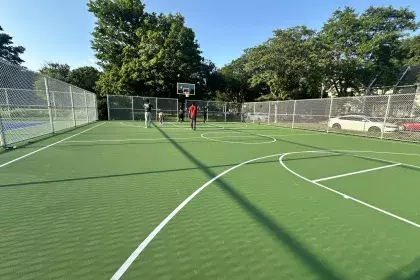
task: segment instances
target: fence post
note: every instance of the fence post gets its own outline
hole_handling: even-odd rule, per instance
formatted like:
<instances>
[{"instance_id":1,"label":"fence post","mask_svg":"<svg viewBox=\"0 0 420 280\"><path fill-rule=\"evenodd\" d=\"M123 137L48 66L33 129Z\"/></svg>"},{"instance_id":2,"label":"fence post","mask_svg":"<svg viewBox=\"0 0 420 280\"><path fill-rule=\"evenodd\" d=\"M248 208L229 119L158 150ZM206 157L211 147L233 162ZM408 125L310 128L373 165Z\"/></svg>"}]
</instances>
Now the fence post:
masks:
<instances>
[{"instance_id":1,"label":"fence post","mask_svg":"<svg viewBox=\"0 0 420 280\"><path fill-rule=\"evenodd\" d=\"M255 101L253 104L253 117L254 115L253 119L253 123L255 123L255 113L256 115Z\"/></svg>"},{"instance_id":2,"label":"fence post","mask_svg":"<svg viewBox=\"0 0 420 280\"><path fill-rule=\"evenodd\" d=\"M383 127L381 131L381 137L379 138L383 139L385 128L386 123L388 115L389 115L390 103L391 99L391 95L388 95L388 98L386 110L384 118Z\"/></svg>"},{"instance_id":3,"label":"fence post","mask_svg":"<svg viewBox=\"0 0 420 280\"><path fill-rule=\"evenodd\" d=\"M107 93L107 103L108 117L108 121L110 121L111 120L110 115L110 107L109 96Z\"/></svg>"},{"instance_id":4,"label":"fence post","mask_svg":"<svg viewBox=\"0 0 420 280\"><path fill-rule=\"evenodd\" d=\"M270 125L271 111L271 103L269 100L268 105L268 125Z\"/></svg>"},{"instance_id":5,"label":"fence post","mask_svg":"<svg viewBox=\"0 0 420 280\"><path fill-rule=\"evenodd\" d=\"M208 122L209 118L209 103L207 100L207 115L206 119L207 117L206 122Z\"/></svg>"},{"instance_id":6,"label":"fence post","mask_svg":"<svg viewBox=\"0 0 420 280\"><path fill-rule=\"evenodd\" d=\"M51 133L53 133L55 132L53 119L52 114L50 99L49 89L48 85L48 81L47 77L44 77L44 81L46 92L47 103L49 116L50 123L51 129Z\"/></svg>"},{"instance_id":7,"label":"fence post","mask_svg":"<svg viewBox=\"0 0 420 280\"><path fill-rule=\"evenodd\" d=\"M97 97L95 93L94 97L94 101L95 115L95 121L98 121L98 112Z\"/></svg>"},{"instance_id":8,"label":"fence post","mask_svg":"<svg viewBox=\"0 0 420 280\"><path fill-rule=\"evenodd\" d=\"M72 86L69 86L70 92L71 103L72 113L74 125L75 128L77 126L75 113L74 100L72 88Z\"/></svg>"},{"instance_id":9,"label":"fence post","mask_svg":"<svg viewBox=\"0 0 420 280\"><path fill-rule=\"evenodd\" d=\"M57 120L57 113L56 108L57 108L55 100L55 95L54 91L51 92L52 96L52 106L54 110L54 120Z\"/></svg>"},{"instance_id":10,"label":"fence post","mask_svg":"<svg viewBox=\"0 0 420 280\"><path fill-rule=\"evenodd\" d=\"M296 106L297 101L295 99L294 104L293 114L292 125L292 129L294 129L295 120Z\"/></svg>"},{"instance_id":11,"label":"fence post","mask_svg":"<svg viewBox=\"0 0 420 280\"><path fill-rule=\"evenodd\" d=\"M277 123L277 111L278 113L277 103L274 104L275 108L274 106L275 112L275 116L274 123Z\"/></svg>"},{"instance_id":12,"label":"fence post","mask_svg":"<svg viewBox=\"0 0 420 280\"><path fill-rule=\"evenodd\" d=\"M224 111L225 123L227 120L227 103L225 103L224 106Z\"/></svg>"},{"instance_id":13,"label":"fence post","mask_svg":"<svg viewBox=\"0 0 420 280\"><path fill-rule=\"evenodd\" d=\"M131 96L132 110L132 121L136 120L135 119L134 108L134 96Z\"/></svg>"},{"instance_id":14,"label":"fence post","mask_svg":"<svg viewBox=\"0 0 420 280\"><path fill-rule=\"evenodd\" d=\"M180 111L179 105L179 101L177 97L176 104L176 113L175 111L177 122L179 122L179 109Z\"/></svg>"},{"instance_id":15,"label":"fence post","mask_svg":"<svg viewBox=\"0 0 420 280\"><path fill-rule=\"evenodd\" d=\"M155 119L157 122L158 118L158 98L154 98L156 99L156 103L155 101L156 104L155 115Z\"/></svg>"},{"instance_id":16,"label":"fence post","mask_svg":"<svg viewBox=\"0 0 420 280\"><path fill-rule=\"evenodd\" d=\"M87 100L87 95L86 91L82 91L84 92L85 102L86 118L88 124L89 122L89 114Z\"/></svg>"},{"instance_id":17,"label":"fence post","mask_svg":"<svg viewBox=\"0 0 420 280\"><path fill-rule=\"evenodd\" d=\"M8 115L9 119L11 119L10 104L8 96L8 93L7 89L3 89L5 90L5 99L7 107Z\"/></svg>"},{"instance_id":18,"label":"fence post","mask_svg":"<svg viewBox=\"0 0 420 280\"><path fill-rule=\"evenodd\" d=\"M1 114L0 115L0 147L6 147L7 143L6 142L5 131L3 125Z\"/></svg>"},{"instance_id":19,"label":"fence post","mask_svg":"<svg viewBox=\"0 0 420 280\"><path fill-rule=\"evenodd\" d=\"M333 97L331 97L331 99L329 113L327 125L327 133L329 133L330 123L332 111L333 101Z\"/></svg>"}]
</instances>

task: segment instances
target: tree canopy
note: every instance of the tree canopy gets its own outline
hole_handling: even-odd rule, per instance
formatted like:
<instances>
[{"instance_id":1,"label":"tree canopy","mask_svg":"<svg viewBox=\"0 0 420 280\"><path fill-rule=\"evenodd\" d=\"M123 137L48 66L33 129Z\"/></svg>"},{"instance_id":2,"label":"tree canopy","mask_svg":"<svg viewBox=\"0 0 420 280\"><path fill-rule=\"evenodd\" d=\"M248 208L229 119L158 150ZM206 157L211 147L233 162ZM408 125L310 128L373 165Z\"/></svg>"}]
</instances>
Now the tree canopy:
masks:
<instances>
[{"instance_id":1,"label":"tree canopy","mask_svg":"<svg viewBox=\"0 0 420 280\"><path fill-rule=\"evenodd\" d=\"M253 88L268 89L269 93L259 97L259 100L276 100L320 97L324 90L329 88L339 96L351 95L364 88L374 85L392 85L398 80L397 73L400 67L406 65L420 65L420 36L410 37L408 36L419 27L414 12L407 8L398 9L390 7L370 7L362 13L358 13L352 8L348 7L336 10L319 31L310 29L305 26L298 26L274 31L274 36L258 46L246 50L242 56L221 69L222 77L225 84L225 91L224 96L234 101L236 95L248 92L242 88ZM248 77L238 84L239 79L232 79L232 68L236 69L234 77ZM243 67L237 68L238 61L243 61Z\"/></svg>"},{"instance_id":2,"label":"tree canopy","mask_svg":"<svg viewBox=\"0 0 420 280\"><path fill-rule=\"evenodd\" d=\"M81 88L91 92L96 92L96 84L98 81L101 74L101 72L94 67L90 66L83 66L85 67L80 67L73 70L69 73L67 80L69 84L75 85Z\"/></svg>"},{"instance_id":3,"label":"tree canopy","mask_svg":"<svg viewBox=\"0 0 420 280\"><path fill-rule=\"evenodd\" d=\"M101 72L95 68L91 66L87 66L76 68L72 70L68 64L61 64L57 62L47 62L40 68L39 72L46 76L59 80L63 81L81 88L90 92L97 93L97 84L100 78Z\"/></svg>"},{"instance_id":4,"label":"tree canopy","mask_svg":"<svg viewBox=\"0 0 420 280\"><path fill-rule=\"evenodd\" d=\"M202 72L207 69L193 31L191 28L186 27L184 17L179 14L158 14L145 12L145 5L138 0L89 0L88 5L89 11L93 13L97 19L96 25L93 34L92 47L104 71L98 83L98 88L102 94L114 94L145 95L167 97L176 97L176 82L189 82L204 86L205 82L204 78L211 74Z\"/></svg>"},{"instance_id":5,"label":"tree canopy","mask_svg":"<svg viewBox=\"0 0 420 280\"><path fill-rule=\"evenodd\" d=\"M14 46L14 44L12 40L14 38L9 35L3 32L4 31L2 27L0 25L0 58L14 64L18 64L18 65L24 62L25 61L19 57L24 53L25 49L24 47L20 46Z\"/></svg>"},{"instance_id":6,"label":"tree canopy","mask_svg":"<svg viewBox=\"0 0 420 280\"><path fill-rule=\"evenodd\" d=\"M57 62L45 62L39 70L40 73L46 76L59 80L66 82L68 82L68 80L71 70L70 71L70 66L67 64L61 64Z\"/></svg>"}]
</instances>

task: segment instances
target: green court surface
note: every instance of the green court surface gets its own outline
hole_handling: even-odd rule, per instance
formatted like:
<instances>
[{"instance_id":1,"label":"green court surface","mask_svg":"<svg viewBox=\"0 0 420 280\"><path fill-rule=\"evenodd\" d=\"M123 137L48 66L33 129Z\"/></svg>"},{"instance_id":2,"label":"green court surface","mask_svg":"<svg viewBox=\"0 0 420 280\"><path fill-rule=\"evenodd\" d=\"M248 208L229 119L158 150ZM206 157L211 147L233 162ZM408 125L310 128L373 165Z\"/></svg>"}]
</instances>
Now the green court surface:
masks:
<instances>
[{"instance_id":1,"label":"green court surface","mask_svg":"<svg viewBox=\"0 0 420 280\"><path fill-rule=\"evenodd\" d=\"M151 129L145 129L143 123L126 121L92 124L0 154L0 279L294 279L420 279L420 145L243 123L220 123L198 124L197 131L191 131L186 124L169 123L162 125L155 123Z\"/></svg>"}]
</instances>

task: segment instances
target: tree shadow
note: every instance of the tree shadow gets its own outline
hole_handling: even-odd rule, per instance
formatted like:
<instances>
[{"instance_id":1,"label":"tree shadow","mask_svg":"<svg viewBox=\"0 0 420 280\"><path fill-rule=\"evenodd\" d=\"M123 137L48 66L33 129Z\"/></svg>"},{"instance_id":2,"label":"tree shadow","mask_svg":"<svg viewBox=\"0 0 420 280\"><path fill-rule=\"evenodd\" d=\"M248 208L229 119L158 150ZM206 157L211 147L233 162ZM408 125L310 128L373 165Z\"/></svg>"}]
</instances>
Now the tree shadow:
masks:
<instances>
[{"instance_id":1,"label":"tree shadow","mask_svg":"<svg viewBox=\"0 0 420 280\"><path fill-rule=\"evenodd\" d=\"M322 261L318 256L311 252L299 241L280 224L267 213L257 207L249 200L237 191L223 179L219 178L216 182L219 187L227 194L239 205L246 211L249 216L263 226L263 228L279 242L288 248L291 252L295 254L301 262L303 264L322 279L344 279L333 271L326 261ZM217 176L217 175L189 152L176 142L169 140L178 151L195 165L211 179ZM163 135L167 137L166 133L157 127L157 128Z\"/></svg>"},{"instance_id":2,"label":"tree shadow","mask_svg":"<svg viewBox=\"0 0 420 280\"><path fill-rule=\"evenodd\" d=\"M308 148L310 150L316 150L335 153L340 154L351 157L364 159L365 160L383 164L390 164L390 162L386 160L379 159L368 157L361 155L352 154L351 152L336 151L313 145L300 143L298 142L290 141L283 138L277 138L275 137L277 141L277 142L281 142L287 144ZM408 166L403 164L398 167L419 172L420 168L417 168L412 166ZM253 135L258 135L256 134L242 131L229 128L226 129L246 134Z\"/></svg>"},{"instance_id":3,"label":"tree shadow","mask_svg":"<svg viewBox=\"0 0 420 280\"><path fill-rule=\"evenodd\" d=\"M412 262L412 263L401 269L396 271L384 278L384 280L419 280L420 278L420 257L416 259ZM408 273L405 271L413 271L415 272L410 272Z\"/></svg>"},{"instance_id":4,"label":"tree shadow","mask_svg":"<svg viewBox=\"0 0 420 280\"><path fill-rule=\"evenodd\" d=\"M36 181L17 183L7 184L0 184L0 188L11 187L36 186L37 185L54 183L71 182L75 182L80 181L102 179L113 178L124 177L145 175L154 174L163 174L175 172L180 172L197 170L202 169L199 167L192 167L188 168L182 168L174 169L158 170L139 172L127 173L107 175L97 176L90 176L74 178L70 178L54 180L50 180ZM283 161L293 161L309 159L318 158L331 157L342 156L338 154L333 154L331 155L327 155L315 157L290 158ZM249 163L247 165L258 165L270 163L278 163L278 159L273 160L258 161ZM224 167L229 168L237 165L241 163L234 163L230 164L226 164L218 165L206 166L206 168L220 168Z\"/></svg>"}]
</instances>

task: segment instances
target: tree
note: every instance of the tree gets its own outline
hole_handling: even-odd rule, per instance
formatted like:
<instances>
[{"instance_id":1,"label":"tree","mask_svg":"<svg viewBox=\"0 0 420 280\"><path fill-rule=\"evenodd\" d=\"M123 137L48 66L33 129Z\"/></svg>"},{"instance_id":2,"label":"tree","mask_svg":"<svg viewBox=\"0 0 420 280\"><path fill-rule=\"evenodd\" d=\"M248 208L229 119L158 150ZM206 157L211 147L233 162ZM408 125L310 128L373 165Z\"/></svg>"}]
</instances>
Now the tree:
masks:
<instances>
[{"instance_id":1,"label":"tree","mask_svg":"<svg viewBox=\"0 0 420 280\"><path fill-rule=\"evenodd\" d=\"M336 10L321 30L320 37L326 48L326 81L332 85L339 96L345 96L349 94L349 89L358 91L358 87L369 87L375 83L385 85L393 84L396 79L395 73L400 65L401 59L400 55L401 41L407 32L416 30L418 26L415 20L415 14L407 8L397 9L390 7L370 7L361 15L357 14L354 9L347 7L342 10Z\"/></svg>"},{"instance_id":2,"label":"tree","mask_svg":"<svg viewBox=\"0 0 420 280\"><path fill-rule=\"evenodd\" d=\"M91 66L87 66L83 67L77 68L71 71L69 75L67 80L70 84L74 85L91 92L96 92L96 84L99 79L101 72L95 68Z\"/></svg>"},{"instance_id":3,"label":"tree","mask_svg":"<svg viewBox=\"0 0 420 280\"><path fill-rule=\"evenodd\" d=\"M13 37L3 32L3 29L0 25L0 59L3 59L11 63L19 65L25 61L20 58L20 55L24 53L25 49L24 47L20 46L14 46L13 40L12 42Z\"/></svg>"},{"instance_id":4,"label":"tree","mask_svg":"<svg viewBox=\"0 0 420 280\"><path fill-rule=\"evenodd\" d=\"M402 43L403 62L404 66L420 66L420 35L418 35L405 39Z\"/></svg>"},{"instance_id":5,"label":"tree","mask_svg":"<svg viewBox=\"0 0 420 280\"><path fill-rule=\"evenodd\" d=\"M259 87L251 87L250 81L251 79L251 75L245 71L246 57L241 55L241 57L233 61L221 69L220 72L222 80L222 85L220 89L217 94L217 99L222 101L233 102L238 102L251 101L259 96Z\"/></svg>"},{"instance_id":6,"label":"tree","mask_svg":"<svg viewBox=\"0 0 420 280\"><path fill-rule=\"evenodd\" d=\"M298 26L282 30L277 30L273 33L276 35L261 45L251 49L246 50L245 55L247 62L245 65L245 69L251 77L251 86L266 85L270 91L270 95L262 98L266 100L269 99L282 100L290 98L307 98L319 96L322 81L323 67L322 61L323 47L317 36L316 31L309 29L305 26Z\"/></svg>"},{"instance_id":7,"label":"tree","mask_svg":"<svg viewBox=\"0 0 420 280\"><path fill-rule=\"evenodd\" d=\"M42 74L49 77L66 82L68 82L68 81L70 74L70 66L67 64L62 64L55 62L45 62L39 71Z\"/></svg>"},{"instance_id":8,"label":"tree","mask_svg":"<svg viewBox=\"0 0 420 280\"><path fill-rule=\"evenodd\" d=\"M138 0L90 0L88 4L89 10L98 18L93 35L92 47L95 51L100 64L105 70L98 83L98 88L102 94L148 95L153 96L176 97L176 82L188 82L200 84L205 84L202 78L203 60L192 29L185 27L185 20L180 14L158 15L154 13L148 13L144 11L145 6Z\"/></svg>"}]
</instances>

